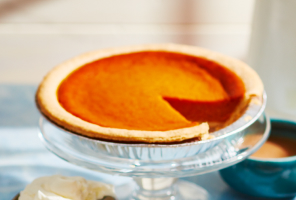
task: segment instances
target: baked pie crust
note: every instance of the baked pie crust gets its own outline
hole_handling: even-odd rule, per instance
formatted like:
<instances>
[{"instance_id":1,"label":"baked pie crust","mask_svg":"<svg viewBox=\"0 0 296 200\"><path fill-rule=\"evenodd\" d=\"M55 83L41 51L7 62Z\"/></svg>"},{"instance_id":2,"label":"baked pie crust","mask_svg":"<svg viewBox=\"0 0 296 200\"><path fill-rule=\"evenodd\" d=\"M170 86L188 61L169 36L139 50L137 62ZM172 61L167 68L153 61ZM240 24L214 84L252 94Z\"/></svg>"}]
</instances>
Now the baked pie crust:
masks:
<instances>
[{"instance_id":1,"label":"baked pie crust","mask_svg":"<svg viewBox=\"0 0 296 200\"><path fill-rule=\"evenodd\" d=\"M78 56L59 65L47 74L41 83L36 94L36 102L41 113L54 123L68 130L84 136L104 140L122 142L171 143L185 141L193 139L204 140L210 138L209 129L213 130L227 126L240 117L252 99L262 104L263 85L257 73L244 63L236 59L198 47L174 44L150 44L144 45L105 49L88 53ZM193 81L201 78L207 88L200 90L204 95L193 92L189 89L183 90L183 86L197 90ZM146 73L142 71L125 75L126 70L137 70L141 63L148 64L155 68ZM118 88L130 86L128 90L135 88L138 96L121 97L126 95ZM155 95L157 90L162 96L161 100L150 99L145 96L147 92ZM168 85L163 92L156 87L159 79L164 83ZM134 102L146 105L142 108L128 103L130 98L136 98ZM167 105L161 104L160 111L153 107L161 101L165 101ZM128 65L124 69L120 67L119 74L115 77L117 66ZM159 71L157 59L164 65L164 70ZM183 94L175 97L165 95L173 94L177 91ZM133 76L133 74L140 74L138 80L125 76ZM204 67L196 72L191 65ZM161 113L162 106L172 107L165 110L162 117ZM181 76L180 71L191 71L186 79L187 73ZM141 84L149 85L148 89L141 89ZM187 100L185 95L197 96L192 99ZM96 119L96 113L102 118L102 123ZM174 74L166 79L161 74ZM151 81L150 71L157 79ZM99 74L100 76L94 83L92 79ZM113 97L120 98L112 105ZM178 82L177 78L182 76L186 78ZM211 90L220 92L218 97ZM98 103L102 111L96 111ZM172 113L175 117L170 118L167 113ZM207 64L212 66L208 73ZM225 89L229 91L220 91L220 87ZM95 73L92 69L102 70ZM132 61L125 63L130 57ZM82 84L83 79L88 84ZM113 86L118 89L112 91ZM232 112L226 113L228 108ZM133 113L128 115L124 111ZM169 67L177 65L174 69ZM116 80L123 78L122 82ZM155 76L153 71L158 71ZM221 97L224 92L226 97ZM202 74L192 78L196 74ZM209 74L209 78L203 76ZM179 59L181 68L178 65ZM114 79L109 79L110 75ZM89 105L85 109L84 105ZM137 66L133 67L134 62ZM96 67L100 65L104 67Z\"/></svg>"}]
</instances>

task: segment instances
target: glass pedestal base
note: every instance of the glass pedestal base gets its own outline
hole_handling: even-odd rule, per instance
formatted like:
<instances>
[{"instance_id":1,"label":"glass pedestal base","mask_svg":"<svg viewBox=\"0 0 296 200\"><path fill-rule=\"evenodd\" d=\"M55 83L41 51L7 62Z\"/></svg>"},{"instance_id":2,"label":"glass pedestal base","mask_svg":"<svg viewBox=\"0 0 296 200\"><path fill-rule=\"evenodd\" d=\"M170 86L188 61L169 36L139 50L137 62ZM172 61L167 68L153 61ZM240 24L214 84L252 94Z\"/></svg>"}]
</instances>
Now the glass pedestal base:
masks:
<instances>
[{"instance_id":1,"label":"glass pedestal base","mask_svg":"<svg viewBox=\"0 0 296 200\"><path fill-rule=\"evenodd\" d=\"M137 200L206 200L210 198L206 190L193 183L186 181L179 180L176 178L136 178L135 180L138 185L137 189L133 193L130 197L130 199Z\"/></svg>"},{"instance_id":2,"label":"glass pedestal base","mask_svg":"<svg viewBox=\"0 0 296 200\"><path fill-rule=\"evenodd\" d=\"M134 181L128 183L115 188L115 192L118 196L117 197L121 200L206 200L210 199L210 194L203 188L193 183L188 181L180 180L177 178L134 178Z\"/></svg>"}]
</instances>

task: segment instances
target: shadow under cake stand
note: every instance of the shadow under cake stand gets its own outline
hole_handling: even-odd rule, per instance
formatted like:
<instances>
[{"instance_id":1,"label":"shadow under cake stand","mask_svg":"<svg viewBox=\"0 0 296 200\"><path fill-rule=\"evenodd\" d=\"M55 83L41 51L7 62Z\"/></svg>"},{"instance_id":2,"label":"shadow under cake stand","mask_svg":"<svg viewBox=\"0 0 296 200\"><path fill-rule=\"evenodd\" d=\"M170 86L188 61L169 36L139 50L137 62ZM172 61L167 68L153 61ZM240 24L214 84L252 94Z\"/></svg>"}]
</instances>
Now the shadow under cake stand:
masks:
<instances>
[{"instance_id":1,"label":"shadow under cake stand","mask_svg":"<svg viewBox=\"0 0 296 200\"><path fill-rule=\"evenodd\" d=\"M177 180L181 177L197 175L219 170L226 167L233 165L243 160L259 149L269 136L270 128L270 122L268 117L263 113L266 102L266 95L264 95L263 105L251 105L242 117L241 117L231 125L214 133L215 138L209 140L176 144L131 144L102 141L85 137L68 131L61 128L43 117L40 118L40 137L42 141L49 150L61 158L71 163L97 171L109 174L132 177L135 180L133 184L125 185L116 189L116 194L119 199L152 200L186 200L209 199L210 197L206 190L190 182ZM256 134L257 140L247 141L246 137Z\"/></svg>"}]
</instances>

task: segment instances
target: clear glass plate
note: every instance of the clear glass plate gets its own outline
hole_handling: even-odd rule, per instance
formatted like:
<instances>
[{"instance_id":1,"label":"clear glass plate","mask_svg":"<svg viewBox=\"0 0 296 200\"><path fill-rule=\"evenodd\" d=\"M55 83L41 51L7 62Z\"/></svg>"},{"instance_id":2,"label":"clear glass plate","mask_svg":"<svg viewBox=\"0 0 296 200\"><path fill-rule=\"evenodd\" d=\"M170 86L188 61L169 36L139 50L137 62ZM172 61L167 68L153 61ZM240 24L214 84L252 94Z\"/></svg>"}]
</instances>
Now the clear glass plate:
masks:
<instances>
[{"instance_id":1,"label":"clear glass plate","mask_svg":"<svg viewBox=\"0 0 296 200\"><path fill-rule=\"evenodd\" d=\"M250 104L243 116L229 126L213 133L215 138L209 140L192 142L186 142L178 144L134 144L110 142L102 141L82 136L72 132L65 130L43 117L40 118L40 138L49 150L61 158L71 163L97 171L109 174L133 177L135 184L128 185L119 192L121 196L127 196L127 199L142 200L173 200L209 199L209 195L206 190L192 183L181 181L176 178L202 174L218 170L240 162L256 151L268 138L270 130L270 122L263 112L266 104L266 96L264 93L263 98L263 104ZM245 136L255 134L258 141L254 141L246 143ZM134 191L129 194L126 191ZM129 189L133 186L134 190Z\"/></svg>"},{"instance_id":2,"label":"clear glass plate","mask_svg":"<svg viewBox=\"0 0 296 200\"><path fill-rule=\"evenodd\" d=\"M255 151L265 140L268 135L270 127L269 119L265 115L261 115L250 127L222 139L218 140L214 140L208 143L213 146L206 151L202 151L196 154L196 149L202 149L205 143L194 143L170 145L131 144L127 144L108 142L92 139L71 133L56 126L44 118L40 118L40 138L48 149L63 159L72 163L105 173L136 177L181 177L195 175L205 173L223 168L238 162ZM262 133L262 142L242 148L239 146L243 137L247 134L253 133Z\"/></svg>"},{"instance_id":3,"label":"clear glass plate","mask_svg":"<svg viewBox=\"0 0 296 200\"><path fill-rule=\"evenodd\" d=\"M240 162L256 151L265 142L269 135L270 131L270 120L263 114L251 125L245 129L237 132L221 139L209 149L190 156L190 149L201 144L190 143L185 145L180 144L174 145L125 144L99 141L74 134L64 130L52 124L44 118L40 118L40 138L48 149L63 159L71 163L101 172L115 175L128 176L133 177L135 184L128 185L121 190L118 195L127 196L126 199L143 200L195 200L199 199L204 200L211 199L206 190L192 183L178 180L177 177L182 177L202 174L218 170ZM258 140L246 143L245 136L255 134ZM174 153L170 155L170 149L174 149ZM142 155L138 158L131 158L136 155ZM166 155L170 157L162 160ZM208 143L213 143L217 140L215 140ZM150 159L154 157L158 159Z\"/></svg>"}]
</instances>

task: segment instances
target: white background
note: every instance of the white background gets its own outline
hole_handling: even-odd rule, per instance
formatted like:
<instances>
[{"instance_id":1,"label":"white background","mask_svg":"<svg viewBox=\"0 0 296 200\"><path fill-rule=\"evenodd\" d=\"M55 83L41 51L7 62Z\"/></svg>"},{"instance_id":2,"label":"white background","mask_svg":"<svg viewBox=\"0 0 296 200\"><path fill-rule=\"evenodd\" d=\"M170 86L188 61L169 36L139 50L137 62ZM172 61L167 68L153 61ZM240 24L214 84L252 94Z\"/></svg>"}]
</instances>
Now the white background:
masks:
<instances>
[{"instance_id":1,"label":"white background","mask_svg":"<svg viewBox=\"0 0 296 200\"><path fill-rule=\"evenodd\" d=\"M246 57L251 29L252 13L254 4L254 0L131 0L14 0L0 0L0 83L33 84L38 84L46 73L53 67L61 62L84 52L110 47L135 44L171 42L201 46L244 60Z\"/></svg>"}]
</instances>

